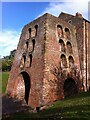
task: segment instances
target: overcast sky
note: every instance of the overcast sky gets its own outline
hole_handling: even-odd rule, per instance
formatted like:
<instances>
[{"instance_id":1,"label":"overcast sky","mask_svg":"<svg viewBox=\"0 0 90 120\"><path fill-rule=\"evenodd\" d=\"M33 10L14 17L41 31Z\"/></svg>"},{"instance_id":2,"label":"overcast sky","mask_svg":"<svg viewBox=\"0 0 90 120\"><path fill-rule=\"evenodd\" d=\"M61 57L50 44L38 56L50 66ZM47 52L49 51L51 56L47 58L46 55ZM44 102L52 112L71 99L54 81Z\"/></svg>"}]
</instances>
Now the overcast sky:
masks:
<instances>
[{"instance_id":1,"label":"overcast sky","mask_svg":"<svg viewBox=\"0 0 90 120\"><path fill-rule=\"evenodd\" d=\"M88 1L90 0L72 0L72 2L69 0L63 0L63 3L61 0L57 0L57 2L54 0L50 0L55 2L25 2L17 2L13 1L11 4L10 0L9 1L10 2L2 2L2 32L0 32L0 54L2 57L10 54L10 51L17 48L17 45L19 41L20 33L21 35L21 30L25 24L26 24L37 18L37 17L42 15L47 12L48 13L52 14L56 16L57 16L62 12L63 12L75 15L76 12L80 12L86 20L87 18L88 20ZM9 0L1 0L3 1L7 1ZM37 1L39 0L35 0ZM0 6L1 8L1 4Z\"/></svg>"}]
</instances>

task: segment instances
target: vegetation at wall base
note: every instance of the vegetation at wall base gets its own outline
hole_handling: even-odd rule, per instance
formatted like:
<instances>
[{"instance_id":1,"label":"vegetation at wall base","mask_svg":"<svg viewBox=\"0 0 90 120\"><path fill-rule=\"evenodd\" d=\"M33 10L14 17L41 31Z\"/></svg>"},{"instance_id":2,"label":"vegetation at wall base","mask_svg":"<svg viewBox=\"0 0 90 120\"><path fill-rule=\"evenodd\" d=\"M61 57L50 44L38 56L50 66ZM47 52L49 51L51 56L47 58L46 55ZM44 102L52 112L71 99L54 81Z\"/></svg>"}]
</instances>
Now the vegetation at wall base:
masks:
<instances>
[{"instance_id":1,"label":"vegetation at wall base","mask_svg":"<svg viewBox=\"0 0 90 120\"><path fill-rule=\"evenodd\" d=\"M20 112L14 114L6 117L4 115L2 120L28 120L26 119L33 120L90 120L90 90L89 92L83 93L81 93L75 96L59 101L54 102L48 109L40 111L41 112L35 113L31 113L30 111Z\"/></svg>"}]
</instances>

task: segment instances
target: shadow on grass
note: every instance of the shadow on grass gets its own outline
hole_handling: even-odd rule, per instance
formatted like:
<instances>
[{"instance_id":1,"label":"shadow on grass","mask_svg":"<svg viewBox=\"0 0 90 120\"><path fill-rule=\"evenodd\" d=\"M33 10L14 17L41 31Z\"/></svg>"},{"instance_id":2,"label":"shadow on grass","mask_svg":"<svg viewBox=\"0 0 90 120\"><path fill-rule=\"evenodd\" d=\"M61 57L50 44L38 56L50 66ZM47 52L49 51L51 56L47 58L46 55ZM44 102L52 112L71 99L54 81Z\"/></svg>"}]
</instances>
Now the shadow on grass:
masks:
<instances>
[{"instance_id":1,"label":"shadow on grass","mask_svg":"<svg viewBox=\"0 0 90 120\"><path fill-rule=\"evenodd\" d=\"M17 99L13 98L11 98L11 97L7 95L3 95L2 100L2 117L4 118L8 116L12 115L19 112L27 111L30 110L28 109L33 110L28 106L27 105L24 101L18 101Z\"/></svg>"},{"instance_id":2,"label":"shadow on grass","mask_svg":"<svg viewBox=\"0 0 90 120\"><path fill-rule=\"evenodd\" d=\"M49 118L49 117L53 118L66 119L76 119L76 118L81 120L81 118L85 119L89 119L90 117L90 105L78 105L76 106L67 107L59 108L55 108L49 109L38 114L40 116L44 117L45 118Z\"/></svg>"},{"instance_id":3,"label":"shadow on grass","mask_svg":"<svg viewBox=\"0 0 90 120\"><path fill-rule=\"evenodd\" d=\"M89 106L87 105L80 105L78 106L72 106L74 107L70 106L72 107L57 108L48 109L43 111L41 111L38 113L31 113L27 112L29 113L24 112L18 113L15 114L10 116L10 117L2 119L5 120L16 120L20 119L24 120L28 119L33 120L59 120L57 119L62 120L71 120L69 119L76 120L89 120L90 116L90 104Z\"/></svg>"},{"instance_id":4,"label":"shadow on grass","mask_svg":"<svg viewBox=\"0 0 90 120\"><path fill-rule=\"evenodd\" d=\"M9 116L3 116L3 119L1 120L28 120L26 119L33 120L90 120L90 99L89 95L90 97L90 92L86 93L83 93L79 95L76 97L75 97L61 101L58 101L52 106L45 110L41 111L37 113L31 113L30 111L30 107L29 110L25 110L23 111L17 112ZM19 105L18 108L19 109L20 109ZM71 101L71 105L70 103ZM62 104L63 102L63 106ZM56 107L55 105L56 103Z\"/></svg>"}]
</instances>

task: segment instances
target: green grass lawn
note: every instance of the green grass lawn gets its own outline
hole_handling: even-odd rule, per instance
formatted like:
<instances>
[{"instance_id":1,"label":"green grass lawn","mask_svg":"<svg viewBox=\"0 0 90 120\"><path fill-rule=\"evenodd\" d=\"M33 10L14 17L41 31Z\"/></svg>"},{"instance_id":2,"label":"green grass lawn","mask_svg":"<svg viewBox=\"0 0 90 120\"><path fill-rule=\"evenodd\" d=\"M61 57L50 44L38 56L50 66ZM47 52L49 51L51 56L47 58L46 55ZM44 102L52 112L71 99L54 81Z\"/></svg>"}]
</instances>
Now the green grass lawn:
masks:
<instances>
[{"instance_id":1,"label":"green grass lawn","mask_svg":"<svg viewBox=\"0 0 90 120\"><path fill-rule=\"evenodd\" d=\"M15 114L6 118L3 118L3 120L90 120L90 91L86 93L77 94L79 95L70 98L59 101L53 103L53 105L46 110L41 111L37 113L24 112L18 113Z\"/></svg>"},{"instance_id":2,"label":"green grass lawn","mask_svg":"<svg viewBox=\"0 0 90 120\"><path fill-rule=\"evenodd\" d=\"M2 93L5 93L8 80L9 74L9 72L2 72Z\"/></svg>"},{"instance_id":3,"label":"green grass lawn","mask_svg":"<svg viewBox=\"0 0 90 120\"><path fill-rule=\"evenodd\" d=\"M0 93L2 93L2 72L0 70Z\"/></svg>"}]
</instances>

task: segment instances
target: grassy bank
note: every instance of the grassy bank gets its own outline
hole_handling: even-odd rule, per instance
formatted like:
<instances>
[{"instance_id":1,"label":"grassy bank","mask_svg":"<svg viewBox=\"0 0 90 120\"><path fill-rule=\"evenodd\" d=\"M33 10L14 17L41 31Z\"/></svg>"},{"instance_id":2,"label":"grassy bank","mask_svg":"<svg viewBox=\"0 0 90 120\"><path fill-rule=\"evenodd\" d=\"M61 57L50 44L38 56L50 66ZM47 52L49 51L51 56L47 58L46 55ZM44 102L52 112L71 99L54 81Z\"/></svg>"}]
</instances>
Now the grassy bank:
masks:
<instances>
[{"instance_id":1,"label":"grassy bank","mask_svg":"<svg viewBox=\"0 0 90 120\"><path fill-rule=\"evenodd\" d=\"M31 120L90 120L90 91L86 93L81 93L76 96L68 98L68 99L63 100L54 102L53 105L46 110L41 111L37 113L31 113L27 111L28 112L22 112L16 113L13 115L7 116L9 117L3 116L3 119L1 120L28 120L26 119ZM9 72L3 72L2 75L2 92L5 93L6 88L8 80Z\"/></svg>"},{"instance_id":2,"label":"grassy bank","mask_svg":"<svg viewBox=\"0 0 90 120\"><path fill-rule=\"evenodd\" d=\"M46 110L41 111L37 113L24 112L18 113L15 114L6 118L3 118L3 120L28 120L26 119L33 120L90 120L90 92L86 92L88 93L82 93L77 95L77 96L69 98L64 100L58 101L54 103L53 104L53 105Z\"/></svg>"},{"instance_id":3,"label":"grassy bank","mask_svg":"<svg viewBox=\"0 0 90 120\"><path fill-rule=\"evenodd\" d=\"M2 93L5 93L8 80L9 74L9 72L2 72Z\"/></svg>"}]
</instances>

